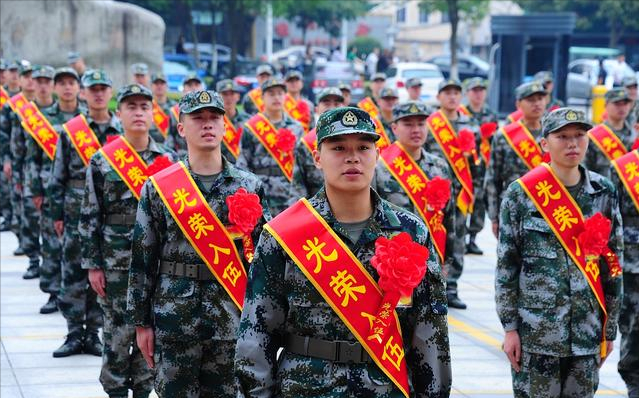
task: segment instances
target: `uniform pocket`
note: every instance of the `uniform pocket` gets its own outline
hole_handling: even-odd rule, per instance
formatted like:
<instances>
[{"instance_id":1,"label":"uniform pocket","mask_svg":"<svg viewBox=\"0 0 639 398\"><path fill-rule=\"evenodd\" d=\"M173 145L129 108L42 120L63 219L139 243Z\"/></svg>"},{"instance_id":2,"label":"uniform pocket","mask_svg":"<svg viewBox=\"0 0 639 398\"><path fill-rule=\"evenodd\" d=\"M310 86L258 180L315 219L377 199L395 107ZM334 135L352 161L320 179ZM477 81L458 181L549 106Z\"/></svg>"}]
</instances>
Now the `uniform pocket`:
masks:
<instances>
[{"instance_id":1,"label":"uniform pocket","mask_svg":"<svg viewBox=\"0 0 639 398\"><path fill-rule=\"evenodd\" d=\"M557 248L555 244L556 238L554 238L553 232L545 219L537 217L527 217L523 223L524 234L523 239L524 245L522 251L524 261L529 257L536 257L548 259L557 259Z\"/></svg>"},{"instance_id":2,"label":"uniform pocket","mask_svg":"<svg viewBox=\"0 0 639 398\"><path fill-rule=\"evenodd\" d=\"M202 320L200 315L201 309L201 304L195 289L195 285L196 281L185 278L173 277L166 275L160 275L156 291L154 303L154 313L156 332L160 340L173 340L198 339Z\"/></svg>"}]
</instances>

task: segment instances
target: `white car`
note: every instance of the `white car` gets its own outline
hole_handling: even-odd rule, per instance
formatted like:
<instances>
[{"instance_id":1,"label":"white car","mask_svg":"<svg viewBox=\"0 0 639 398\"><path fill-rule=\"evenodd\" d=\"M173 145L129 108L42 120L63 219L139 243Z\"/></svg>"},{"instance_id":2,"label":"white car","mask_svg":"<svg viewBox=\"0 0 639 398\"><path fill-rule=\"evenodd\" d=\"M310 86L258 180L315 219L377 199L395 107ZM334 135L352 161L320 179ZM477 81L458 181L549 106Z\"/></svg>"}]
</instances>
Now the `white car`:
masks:
<instances>
[{"instance_id":1,"label":"white car","mask_svg":"<svg viewBox=\"0 0 639 398\"><path fill-rule=\"evenodd\" d=\"M444 80L444 76L436 64L429 63L409 62L399 62L390 66L386 71L387 78L386 85L397 88L400 102L408 101L408 93L405 86L407 80L411 78L420 78L422 83L421 94L421 101L429 105L433 105L437 104L437 95L439 83Z\"/></svg>"},{"instance_id":2,"label":"white car","mask_svg":"<svg viewBox=\"0 0 639 398\"><path fill-rule=\"evenodd\" d=\"M591 99L593 86L596 85L599 73L599 62L595 59L578 59L569 63L566 90L566 96L571 102L575 100L586 100ZM607 89L611 89L614 83L612 73L617 62L615 59L606 59L604 62L604 67L607 73L607 77L604 83ZM631 76L636 73L627 65L624 72L624 76Z\"/></svg>"}]
</instances>

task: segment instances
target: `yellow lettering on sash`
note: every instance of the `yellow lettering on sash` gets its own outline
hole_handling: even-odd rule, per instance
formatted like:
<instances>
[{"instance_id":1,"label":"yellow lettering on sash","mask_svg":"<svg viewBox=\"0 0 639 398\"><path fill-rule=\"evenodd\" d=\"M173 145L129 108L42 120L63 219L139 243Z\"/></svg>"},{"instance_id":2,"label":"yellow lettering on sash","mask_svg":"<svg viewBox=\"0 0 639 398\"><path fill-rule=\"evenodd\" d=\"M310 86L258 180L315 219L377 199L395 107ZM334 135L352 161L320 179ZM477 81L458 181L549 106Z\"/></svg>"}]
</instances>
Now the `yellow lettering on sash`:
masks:
<instances>
[{"instance_id":1,"label":"yellow lettering on sash","mask_svg":"<svg viewBox=\"0 0 639 398\"><path fill-rule=\"evenodd\" d=\"M306 244L302 246L303 250L308 253L306 253L306 259L309 260L313 257L315 257L316 265L314 269L314 273L318 274L321 270L322 265L322 261L332 262L338 259L338 253L334 248L331 253L327 255L322 252L322 249L326 246L326 242L320 242L316 236L311 240L306 240Z\"/></svg>"},{"instance_id":2,"label":"yellow lettering on sash","mask_svg":"<svg viewBox=\"0 0 639 398\"><path fill-rule=\"evenodd\" d=\"M564 206L559 206L553 211L552 215L554 219L560 226L560 231L563 232L566 228L571 229L574 225L578 223L578 219L574 215L571 210Z\"/></svg>"},{"instance_id":3,"label":"yellow lettering on sash","mask_svg":"<svg viewBox=\"0 0 639 398\"><path fill-rule=\"evenodd\" d=\"M546 207L551 199L555 200L560 198L561 194L557 191L553 193L551 191L554 186L546 181L541 181L534 186L537 191L537 197L543 197L543 201L542 206Z\"/></svg>"},{"instance_id":4,"label":"yellow lettering on sash","mask_svg":"<svg viewBox=\"0 0 639 398\"><path fill-rule=\"evenodd\" d=\"M390 336L384 347L384 351L382 356L382 360L388 360L395 368L399 370L400 364L404 356L404 351L401 345L393 342L393 336Z\"/></svg>"},{"instance_id":5,"label":"yellow lettering on sash","mask_svg":"<svg viewBox=\"0 0 639 398\"><path fill-rule=\"evenodd\" d=\"M179 204L178 214L182 214L187 206L192 207L196 205L197 201L196 199L188 200L190 193L186 191L183 187L173 192L172 196L173 196L175 204Z\"/></svg>"},{"instance_id":6,"label":"yellow lettering on sash","mask_svg":"<svg viewBox=\"0 0 639 398\"><path fill-rule=\"evenodd\" d=\"M208 236L208 231L213 231L215 226L208 224L204 216L198 211L189 217L188 224L192 231L196 234L195 237L196 239L200 239L201 235Z\"/></svg>"},{"instance_id":7,"label":"yellow lettering on sash","mask_svg":"<svg viewBox=\"0 0 639 398\"><path fill-rule=\"evenodd\" d=\"M366 294L366 288L364 285L354 286L357 282L353 275L346 270L342 270L337 272L334 276L331 276L331 281L328 286L332 287L335 294L342 299L341 305L344 307L348 306L349 300L358 301L358 297L356 293L362 294Z\"/></svg>"}]
</instances>

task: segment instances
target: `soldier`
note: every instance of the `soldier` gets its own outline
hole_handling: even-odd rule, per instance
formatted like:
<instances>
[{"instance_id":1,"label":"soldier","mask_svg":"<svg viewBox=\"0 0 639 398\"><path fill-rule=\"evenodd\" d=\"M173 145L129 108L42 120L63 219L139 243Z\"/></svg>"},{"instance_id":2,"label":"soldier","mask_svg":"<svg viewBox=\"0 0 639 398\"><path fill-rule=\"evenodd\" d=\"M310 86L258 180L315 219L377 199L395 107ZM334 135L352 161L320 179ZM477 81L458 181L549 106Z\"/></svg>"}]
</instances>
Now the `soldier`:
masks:
<instances>
[{"instance_id":1,"label":"soldier","mask_svg":"<svg viewBox=\"0 0 639 398\"><path fill-rule=\"evenodd\" d=\"M417 78L409 78L406 82L405 86L408 94L409 101L421 101L421 94L422 84L421 79Z\"/></svg>"},{"instance_id":2,"label":"soldier","mask_svg":"<svg viewBox=\"0 0 639 398\"><path fill-rule=\"evenodd\" d=\"M127 302L127 310L136 329L137 343L145 359L155 374L154 388L159 397L235 397L236 388L233 376L233 356L243 297L246 275L249 264L245 259L252 253L242 251L242 243L233 244L227 233L238 226L231 223L250 224L242 240L252 238L256 242L268 212L263 186L257 177L237 168L222 157L220 147L224 128L222 99L212 90L188 93L180 100L180 133L187 140L188 156L184 163L175 164L154 176L142 189L134 230ZM254 200L232 201L231 195L240 196L239 188L245 189ZM246 214L250 211L252 220L237 219L236 211ZM256 205L259 199L264 211ZM167 185L172 185L173 195Z\"/></svg>"},{"instance_id":3,"label":"soldier","mask_svg":"<svg viewBox=\"0 0 639 398\"><path fill-rule=\"evenodd\" d=\"M27 169L27 188L31 191L36 202L41 202L40 209L41 213L40 230L42 241L41 248L42 264L40 268L40 290L49 294L49 299L40 309L40 314L46 314L58 311L57 300L60 290L62 252L61 243L55 231L52 215L52 209L53 205L49 187L52 172L53 160L39 146L34 140L27 140L27 156L29 165ZM53 79L55 92L58 100L52 106L45 109L44 115L58 134L66 134L62 128L62 124L83 112L78 100L78 94L80 90L79 78L76 71L68 66L56 70Z\"/></svg>"},{"instance_id":4,"label":"soldier","mask_svg":"<svg viewBox=\"0 0 639 398\"><path fill-rule=\"evenodd\" d=\"M379 119L383 126L391 142L393 142L395 139L391 125L393 121L393 109L398 102L398 94L396 89L391 87L385 87L380 90L378 102L380 111L379 115Z\"/></svg>"},{"instance_id":5,"label":"soldier","mask_svg":"<svg viewBox=\"0 0 639 398\"><path fill-rule=\"evenodd\" d=\"M437 222L438 212L428 213L425 206L421 206L425 187L424 177L430 180L436 176L452 181L452 173L446 161L441 158L426 152L423 148L428 132L426 121L431 112L423 103L416 101L409 101L398 105L393 109L394 120L392 124L393 133L397 139L396 143L391 145L393 150L387 153L385 149L376 168L375 177L372 185L380 197L421 217L431 231L436 230L441 224L447 230L443 240L445 249L441 248L441 240L437 242L431 232L432 240L441 253L440 260L443 265L444 270L450 268L456 256L462 254L461 242L456 239L455 228L456 209L454 200L449 200L442 212L443 221ZM456 198L458 192L452 191L451 198ZM416 167L420 168L424 176L417 172ZM391 158L391 154L398 154L395 158ZM414 162L405 161L410 157ZM399 177L405 177L400 182ZM416 204L420 204L419 210ZM414 174L410 174L411 169Z\"/></svg>"},{"instance_id":6,"label":"soldier","mask_svg":"<svg viewBox=\"0 0 639 398\"><path fill-rule=\"evenodd\" d=\"M313 156L313 152L316 148L316 142L317 136L315 127L295 144L295 164L293 172L293 180L291 185L290 200L290 205L302 197L310 198L316 194L323 186L323 176L321 172L315 165ZM333 87L322 90L316 97L317 103L315 110L315 114L319 116L327 111L344 105L344 98L338 88Z\"/></svg>"},{"instance_id":7,"label":"soldier","mask_svg":"<svg viewBox=\"0 0 639 398\"><path fill-rule=\"evenodd\" d=\"M106 393L112 398L127 397L130 388L136 398L147 398L153 387L153 377L136 344L135 327L126 323L126 303L132 232L138 203L137 197L147 176L143 174L133 175L130 171L141 166L150 166L156 158L163 155L174 156L165 148L154 141L149 132L153 119L152 103L153 97L149 89L139 83L121 87L117 96L117 115L122 124L123 136L113 141L92 157L87 169L85 186L78 229L82 250L82 268L88 271L88 276L92 289L97 293L99 302L104 314L104 349L100 381Z\"/></svg>"},{"instance_id":8,"label":"soldier","mask_svg":"<svg viewBox=\"0 0 639 398\"><path fill-rule=\"evenodd\" d=\"M379 99L381 90L385 87L387 77L385 73L381 72L377 72L372 76L369 88L370 88L370 96L376 104Z\"/></svg>"},{"instance_id":9,"label":"soldier","mask_svg":"<svg viewBox=\"0 0 639 398\"><path fill-rule=\"evenodd\" d=\"M98 330L102 325L102 315L96 299L96 293L89 287L88 272L81 268L81 247L78 226L86 176L86 167L92 154L98 151L110 135L116 136L121 133L120 121L107 108L112 95L112 81L104 71L96 69L87 71L81 80L85 91L88 108L86 115L77 116L64 125L65 133L60 135L57 146L50 185L52 209L52 216L57 235L62 238L62 276L58 307L67 321L68 333L64 342L52 355L57 358L79 354L83 352L97 356L102 355L102 344L98 336Z\"/></svg>"},{"instance_id":10,"label":"soldier","mask_svg":"<svg viewBox=\"0 0 639 398\"><path fill-rule=\"evenodd\" d=\"M195 91L200 91L204 89L204 85L202 79L195 73L189 73L183 80L183 95Z\"/></svg>"},{"instance_id":11,"label":"soldier","mask_svg":"<svg viewBox=\"0 0 639 398\"><path fill-rule=\"evenodd\" d=\"M20 62L15 61L8 64L7 67L6 89L8 94L10 97L16 94L20 91L20 84L19 80L20 74Z\"/></svg>"},{"instance_id":12,"label":"soldier","mask_svg":"<svg viewBox=\"0 0 639 398\"><path fill-rule=\"evenodd\" d=\"M77 73L81 80L87 69L84 60L79 52L72 51L67 54L67 60L68 66L72 67Z\"/></svg>"},{"instance_id":13,"label":"soldier","mask_svg":"<svg viewBox=\"0 0 639 398\"><path fill-rule=\"evenodd\" d=\"M4 58L0 58L0 86L4 87L7 81L8 70L7 67L8 66L5 61Z\"/></svg>"},{"instance_id":14,"label":"soldier","mask_svg":"<svg viewBox=\"0 0 639 398\"><path fill-rule=\"evenodd\" d=\"M622 86L628 91L628 95L633 104L631 110L627 117L628 124L633 127L637 121L637 114L639 111L638 88L637 80L635 76L628 76L623 79Z\"/></svg>"},{"instance_id":15,"label":"soldier","mask_svg":"<svg viewBox=\"0 0 639 398\"><path fill-rule=\"evenodd\" d=\"M149 76L148 65L144 63L136 63L131 65L131 72L133 76L133 82L141 85L145 87L150 87L149 80Z\"/></svg>"},{"instance_id":16,"label":"soldier","mask_svg":"<svg viewBox=\"0 0 639 398\"><path fill-rule=\"evenodd\" d=\"M534 74L534 79L538 81L543 85L546 92L548 96L546 108L547 112L560 108L566 105L560 100L554 97L553 93L554 85L554 80L553 73L549 71L541 71Z\"/></svg>"},{"instance_id":17,"label":"soldier","mask_svg":"<svg viewBox=\"0 0 639 398\"><path fill-rule=\"evenodd\" d=\"M9 180L3 171L0 175L0 215L2 216L2 220L0 223L0 232L9 231L11 222L11 203L10 199L11 191ZM7 83L9 74L8 69L8 65L3 58L0 61L0 85L6 92L5 84ZM1 108L4 107L5 101L9 99L4 97L5 93L3 93L3 98L0 102L0 114L1 112ZM9 95L7 91L6 95Z\"/></svg>"},{"instance_id":18,"label":"soldier","mask_svg":"<svg viewBox=\"0 0 639 398\"><path fill-rule=\"evenodd\" d=\"M181 159L186 155L186 143L183 137L177 133L177 127L171 130L171 134L169 134L164 144L176 152ZM191 92L204 90L204 86L200 77L196 73L192 73L183 78L183 96ZM171 112L172 123L175 127L179 122L179 110L175 111L176 105Z\"/></svg>"},{"instance_id":19,"label":"soldier","mask_svg":"<svg viewBox=\"0 0 639 398\"><path fill-rule=\"evenodd\" d=\"M619 201L621 216L623 220L623 241L624 245L623 260L623 299L619 321L619 328L621 336L620 349L620 359L618 365L618 370L627 387L629 398L639 398L639 259L639 192L636 188L639 168L639 153L636 149L613 161L610 172L613 185L620 188L620 197Z\"/></svg>"},{"instance_id":20,"label":"soldier","mask_svg":"<svg viewBox=\"0 0 639 398\"><path fill-rule=\"evenodd\" d=\"M168 86L166 78L163 73L155 73L151 75L151 89L154 99L154 122L150 131L151 135L157 143L165 143L169 136L177 137L177 122L172 116L172 107L176 106L176 102L167 96Z\"/></svg>"},{"instance_id":21,"label":"soldier","mask_svg":"<svg viewBox=\"0 0 639 398\"><path fill-rule=\"evenodd\" d=\"M511 183L536 166L541 163L543 155L538 143L541 137L541 119L545 111L545 100L546 92L543 86L537 82L523 84L517 87L515 92L517 100L516 105L523 115L520 120L505 126L497 132L493 138L486 177L485 188L488 205L488 215L492 223L492 230L495 236L498 237L500 204L507 188Z\"/></svg>"},{"instance_id":22,"label":"soldier","mask_svg":"<svg viewBox=\"0 0 639 398\"><path fill-rule=\"evenodd\" d=\"M314 154L315 162L324 174L324 188L308 201L300 201L270 222L262 234L250 272L236 350L235 367L240 386L239 397L304 397L333 396L400 397L403 389L407 396L448 396L451 388L450 361L443 279L439 262L430 242L426 226L416 216L381 199L370 186L378 157L375 141L379 139L369 115L359 108L341 107L321 114L317 127L318 147ZM388 329L372 326L383 324L392 314L383 312L377 317L369 312L383 300L375 287L361 285L364 280L376 285L378 275L371 262L376 243L401 233L424 247L418 248L424 256L410 261L410 266L426 264L425 274L404 306L396 307L403 338L397 326ZM324 273L336 274L320 283L316 276ZM408 369L408 376L393 373L404 367ZM293 243L297 236L305 247Z\"/></svg>"},{"instance_id":23,"label":"soldier","mask_svg":"<svg viewBox=\"0 0 639 398\"><path fill-rule=\"evenodd\" d=\"M220 95L224 103L225 115L225 124L226 132L223 139L222 154L228 162L235 163L240 151L240 147L241 137L244 132L243 125L251 116L237 108L241 93L237 84L230 79L226 79L217 83L216 90Z\"/></svg>"},{"instance_id":24,"label":"soldier","mask_svg":"<svg viewBox=\"0 0 639 398\"><path fill-rule=\"evenodd\" d=\"M313 128L315 122L313 112L313 103L301 95L304 85L303 77L300 71L294 70L289 70L284 77L287 93L284 106L285 110L289 116L300 123L304 128L305 132Z\"/></svg>"},{"instance_id":25,"label":"soldier","mask_svg":"<svg viewBox=\"0 0 639 398\"><path fill-rule=\"evenodd\" d=\"M338 83L338 88L341 92L344 99L345 100L343 102L344 106L356 106L352 104L352 95L351 91L352 89L350 84L344 83L340 83L339 85ZM316 114L317 118L318 117L320 116Z\"/></svg>"},{"instance_id":26,"label":"soldier","mask_svg":"<svg viewBox=\"0 0 639 398\"><path fill-rule=\"evenodd\" d=\"M440 104L440 109L431 115L427 121L431 134L428 134L424 149L429 153L446 159L456 178L452 180L453 192L457 192L458 196L451 199L456 203L455 230L456 239L462 244L456 244L452 262L447 270L447 294L449 308L466 309L466 304L459 298L457 282L463 271L464 244L466 233L466 219L472 211L472 200L474 181L477 176L477 169L469 153L463 152L457 145L452 148L450 142L463 128L470 129L471 125L469 117L459 111L462 95L462 85L457 79L448 79L439 83L437 98ZM462 195L465 201L459 200ZM449 126L452 131L447 130Z\"/></svg>"},{"instance_id":27,"label":"soldier","mask_svg":"<svg viewBox=\"0 0 639 398\"><path fill-rule=\"evenodd\" d=\"M475 239L477 234L483 229L486 213L487 201L484 188L486 172L486 167L490 154L490 147L491 137L484 137L481 131L483 126L488 123L494 123L498 125L498 117L496 112L492 111L486 103L487 83L484 79L477 77L466 80L465 84L465 88L467 104L461 106L462 112L469 116L476 135L476 147L478 148L483 160L478 167L477 174L478 178L473 179L475 195L475 201L473 211L470 218L468 229L468 241L465 251L468 254L472 254L483 255L483 251L477 246Z\"/></svg>"},{"instance_id":28,"label":"soldier","mask_svg":"<svg viewBox=\"0 0 639 398\"><path fill-rule=\"evenodd\" d=\"M273 68L267 64L263 64L258 66L256 70L257 86L245 95L242 103L244 111L251 116L259 112L263 112L263 105L261 89L262 84L273 76L274 74Z\"/></svg>"},{"instance_id":29,"label":"soldier","mask_svg":"<svg viewBox=\"0 0 639 398\"><path fill-rule=\"evenodd\" d=\"M613 88L606 93L606 111L608 115L607 119L601 124L592 129L589 133L589 137L593 144L586 156L584 164L588 169L610 178L610 161L621 156L632 148L637 138L637 134L629 123L627 119L632 106L632 102L625 88Z\"/></svg>"},{"instance_id":30,"label":"soldier","mask_svg":"<svg viewBox=\"0 0 639 398\"><path fill-rule=\"evenodd\" d=\"M241 151L237 163L237 167L255 173L263 182L265 191L268 192L268 201L271 214L276 215L285 209L289 201L290 189L294 163L294 150L295 144L304 134L302 126L284 113L284 103L286 88L281 78L271 78L263 83L261 89L261 96L264 106L264 112L256 114L244 123L241 141Z\"/></svg>"},{"instance_id":31,"label":"soldier","mask_svg":"<svg viewBox=\"0 0 639 398\"><path fill-rule=\"evenodd\" d=\"M500 211L498 254L495 282L497 312L506 333L502 347L511 364L514 397L593 397L598 387L598 370L613 349L621 300L621 268L614 261L599 259L600 248L591 247L589 238L582 239L579 233L596 234L602 232L597 222L598 216L611 227L610 236L603 237L606 242L593 242L606 246L622 260L622 230L617 191L609 180L580 166L588 146L587 130L591 127L583 112L562 107L544 116L542 148L551 155L550 164L543 163L508 186Z\"/></svg>"}]
</instances>

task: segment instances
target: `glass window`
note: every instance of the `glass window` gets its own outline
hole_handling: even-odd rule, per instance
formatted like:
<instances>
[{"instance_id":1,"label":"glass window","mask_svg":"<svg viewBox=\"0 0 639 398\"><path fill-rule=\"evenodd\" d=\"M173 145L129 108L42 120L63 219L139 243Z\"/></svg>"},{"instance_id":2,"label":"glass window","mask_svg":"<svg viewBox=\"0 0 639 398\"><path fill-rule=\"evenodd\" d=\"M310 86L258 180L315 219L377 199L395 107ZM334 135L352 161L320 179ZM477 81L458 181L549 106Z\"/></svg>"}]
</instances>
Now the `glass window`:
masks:
<instances>
[{"instance_id":1,"label":"glass window","mask_svg":"<svg viewBox=\"0 0 639 398\"><path fill-rule=\"evenodd\" d=\"M396 17L397 23L404 23L406 20L406 9L403 5L402 7L398 8L396 12Z\"/></svg>"}]
</instances>

